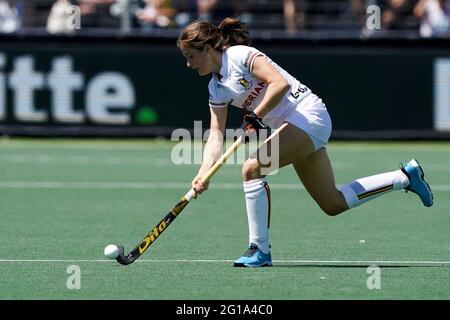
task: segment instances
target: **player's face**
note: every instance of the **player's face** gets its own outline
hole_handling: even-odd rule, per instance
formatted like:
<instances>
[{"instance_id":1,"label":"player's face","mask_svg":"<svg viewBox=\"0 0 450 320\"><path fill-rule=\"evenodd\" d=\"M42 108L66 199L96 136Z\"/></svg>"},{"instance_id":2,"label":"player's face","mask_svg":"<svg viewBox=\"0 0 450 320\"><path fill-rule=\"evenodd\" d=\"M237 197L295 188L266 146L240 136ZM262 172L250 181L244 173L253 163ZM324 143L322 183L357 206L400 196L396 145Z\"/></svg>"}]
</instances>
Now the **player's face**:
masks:
<instances>
[{"instance_id":1,"label":"player's face","mask_svg":"<svg viewBox=\"0 0 450 320\"><path fill-rule=\"evenodd\" d=\"M206 47L202 50L186 47L182 47L181 50L183 54L187 60L187 67L197 71L200 76L204 76L209 74L213 71L212 68L212 60L210 56Z\"/></svg>"}]
</instances>

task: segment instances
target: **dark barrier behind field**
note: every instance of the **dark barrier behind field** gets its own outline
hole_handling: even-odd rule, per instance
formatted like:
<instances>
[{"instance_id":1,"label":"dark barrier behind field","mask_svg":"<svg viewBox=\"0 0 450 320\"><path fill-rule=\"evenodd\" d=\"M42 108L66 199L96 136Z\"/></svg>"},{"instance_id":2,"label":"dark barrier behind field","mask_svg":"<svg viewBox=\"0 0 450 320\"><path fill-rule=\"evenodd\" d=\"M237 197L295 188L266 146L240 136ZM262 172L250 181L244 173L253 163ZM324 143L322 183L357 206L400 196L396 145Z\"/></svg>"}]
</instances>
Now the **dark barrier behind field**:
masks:
<instances>
[{"instance_id":1,"label":"dark barrier behind field","mask_svg":"<svg viewBox=\"0 0 450 320\"><path fill-rule=\"evenodd\" d=\"M186 68L184 57L178 51L175 38L70 36L66 37L10 36L0 38L0 134L14 135L63 136L169 136L174 128L194 128L194 120L203 121L203 129L207 129L209 122L207 78L201 78L194 72ZM311 39L268 41L262 38L253 40L253 45L267 54L321 97L326 104L333 119L333 137L338 138L410 138L415 139L450 138L450 42L443 40L372 39L368 40L315 40ZM241 116L240 110L230 110L229 127L238 127Z\"/></svg>"}]
</instances>

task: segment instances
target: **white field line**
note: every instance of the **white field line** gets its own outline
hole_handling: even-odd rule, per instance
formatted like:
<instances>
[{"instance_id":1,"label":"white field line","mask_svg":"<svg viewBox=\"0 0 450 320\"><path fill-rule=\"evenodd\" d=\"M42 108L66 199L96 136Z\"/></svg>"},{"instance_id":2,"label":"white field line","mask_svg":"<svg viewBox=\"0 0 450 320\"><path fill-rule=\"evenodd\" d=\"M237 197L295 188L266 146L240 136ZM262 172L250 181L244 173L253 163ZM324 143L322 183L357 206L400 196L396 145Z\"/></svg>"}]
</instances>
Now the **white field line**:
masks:
<instances>
[{"instance_id":1,"label":"white field line","mask_svg":"<svg viewBox=\"0 0 450 320\"><path fill-rule=\"evenodd\" d=\"M74 165L90 165L94 164L103 165L128 165L151 166L175 166L198 165L202 163L195 163L193 160L192 163L176 163L169 157L162 158L140 157L131 158L112 156L83 156L51 155L51 156L44 154L0 154L0 163L26 164L37 165L43 165L47 164L51 165L55 164ZM446 172L450 171L450 164L442 163L426 163L426 171L431 171ZM350 162L344 161L334 161L332 164L334 169L353 169L354 165ZM246 157L236 158L238 159L232 157L227 163L227 165L242 165ZM392 163L386 163L386 167L392 166ZM198 159L202 159L202 156L197 156Z\"/></svg>"},{"instance_id":2,"label":"white field line","mask_svg":"<svg viewBox=\"0 0 450 320\"><path fill-rule=\"evenodd\" d=\"M42 149L59 151L57 150L63 150L112 151L122 150L133 151L167 150L169 144L177 145L180 141L171 141L167 139L162 139L161 141L157 141L150 139L146 142L137 142L131 141L127 142L113 141L52 141L48 142L34 141L16 141L0 138L0 149L8 150L38 150ZM448 144L444 142L438 143L394 143L388 144L365 142L357 142L343 143L331 141L327 147L332 150L360 153L366 151L372 151L374 152L390 150L410 150L420 148L420 152L448 152ZM192 144L197 147L200 143L198 139ZM231 145L231 142L225 145Z\"/></svg>"},{"instance_id":3,"label":"white field line","mask_svg":"<svg viewBox=\"0 0 450 320\"><path fill-rule=\"evenodd\" d=\"M35 165L52 165L56 164L69 165L123 165L152 166L175 166L198 165L202 164L197 160L198 164L194 161L183 163L173 161L170 157L163 158L139 157L131 158L111 156L67 156L63 155L59 156L53 155L51 156L43 154L31 154L27 155L23 154L13 154L0 154L0 163L24 164ZM238 157L230 157L226 163L228 168L231 165L242 165L248 156L244 156ZM333 164L334 169L346 169L353 168L353 166L350 162L334 161ZM202 155L193 157L196 159L203 159Z\"/></svg>"},{"instance_id":4,"label":"white field line","mask_svg":"<svg viewBox=\"0 0 450 320\"><path fill-rule=\"evenodd\" d=\"M105 165L133 165L156 166L173 166L175 165L170 158L132 158L134 159L108 156L110 157L100 157L78 156L51 156L38 154L34 155L8 154L9 155L0 155L0 162L5 162L17 164L62 164L66 165L70 164L83 165L90 165L94 164Z\"/></svg>"},{"instance_id":5,"label":"white field line","mask_svg":"<svg viewBox=\"0 0 450 320\"><path fill-rule=\"evenodd\" d=\"M190 187L189 183L184 182L76 182L54 181L0 181L0 188L7 189L169 189L185 189ZM294 183L271 183L270 185L271 189L278 190L305 190L304 186L299 182L298 184ZM242 183L215 183L214 181L211 185L213 189L228 190L242 190ZM450 192L450 185L432 185L432 190L435 191Z\"/></svg>"},{"instance_id":6,"label":"white field line","mask_svg":"<svg viewBox=\"0 0 450 320\"><path fill-rule=\"evenodd\" d=\"M68 182L46 181L0 181L0 188L23 189L186 189L190 187L190 183L170 182ZM239 188L242 189L242 184L225 183L218 187L224 189L235 189Z\"/></svg>"},{"instance_id":7,"label":"white field line","mask_svg":"<svg viewBox=\"0 0 450 320\"><path fill-rule=\"evenodd\" d=\"M48 143L39 143L33 142L29 143L23 142L16 143L7 141L1 141L0 137L0 149L7 150L50 150L54 151L67 150L92 151L115 151L119 150L128 151L135 151L139 152L144 151L167 150L167 148L169 141L164 141L161 143L144 143L140 144L134 143L119 143L115 142L111 143L101 143L103 142L95 143L96 142L88 143L70 142L64 143L60 142Z\"/></svg>"},{"instance_id":8,"label":"white field line","mask_svg":"<svg viewBox=\"0 0 450 320\"><path fill-rule=\"evenodd\" d=\"M201 161L197 163L194 161L183 163L172 161L171 157L161 158L153 158L143 156L139 158L131 158L111 156L60 156L40 154L25 155L23 154L0 154L0 163L26 164L37 165L55 164L72 165L90 165L94 164L105 165L131 165L154 166L173 166L200 165ZM230 157L230 159L226 162L227 166L232 165L242 165L247 157L242 157L238 158L234 157ZM352 168L352 164L348 162L342 162L336 161L332 164L335 169L348 168ZM202 160L203 156L197 156L193 158Z\"/></svg>"},{"instance_id":9,"label":"white field line","mask_svg":"<svg viewBox=\"0 0 450 320\"><path fill-rule=\"evenodd\" d=\"M273 260L274 263L285 264L307 265L328 266L351 266L358 265L365 266L374 265L381 266L385 265L394 266L450 266L450 261L435 261L401 260L354 260L356 261L348 260ZM96 259L0 259L0 263L81 263L85 262L106 263L112 263L116 260ZM234 260L218 259L158 259L148 260L143 259L135 261L139 263L230 263Z\"/></svg>"}]
</instances>

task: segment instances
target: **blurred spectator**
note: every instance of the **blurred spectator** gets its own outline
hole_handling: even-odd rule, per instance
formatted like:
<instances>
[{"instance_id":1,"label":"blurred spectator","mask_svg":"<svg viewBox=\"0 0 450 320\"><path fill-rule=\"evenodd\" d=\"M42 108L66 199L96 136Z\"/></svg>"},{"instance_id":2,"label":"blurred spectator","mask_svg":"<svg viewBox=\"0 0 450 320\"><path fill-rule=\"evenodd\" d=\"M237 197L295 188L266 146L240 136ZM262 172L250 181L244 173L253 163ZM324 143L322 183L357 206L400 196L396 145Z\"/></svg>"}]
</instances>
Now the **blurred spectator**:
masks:
<instances>
[{"instance_id":1,"label":"blurred spectator","mask_svg":"<svg viewBox=\"0 0 450 320\"><path fill-rule=\"evenodd\" d=\"M207 21L208 22L213 23L213 11L214 11L218 1L216 0L197 0L197 4L198 18L201 20Z\"/></svg>"},{"instance_id":2,"label":"blurred spectator","mask_svg":"<svg viewBox=\"0 0 450 320\"><path fill-rule=\"evenodd\" d=\"M56 0L52 6L48 17L47 22L46 28L49 33L66 33L75 31L75 29L69 27L68 21L70 17L70 13L71 13L69 9L72 4L70 0Z\"/></svg>"},{"instance_id":3,"label":"blurred spectator","mask_svg":"<svg viewBox=\"0 0 450 320\"><path fill-rule=\"evenodd\" d=\"M19 14L19 11L17 7L16 1L12 0L0 0L0 33L10 33L15 32L19 30L21 26L21 18Z\"/></svg>"},{"instance_id":4,"label":"blurred spectator","mask_svg":"<svg viewBox=\"0 0 450 320\"><path fill-rule=\"evenodd\" d=\"M174 22L177 27L182 28L197 18L197 0L174 0L172 5L175 11Z\"/></svg>"},{"instance_id":5,"label":"blurred spectator","mask_svg":"<svg viewBox=\"0 0 450 320\"><path fill-rule=\"evenodd\" d=\"M306 0L283 0L283 10L285 30L291 34L295 34L297 31L305 29L305 22L307 2Z\"/></svg>"},{"instance_id":6,"label":"blurred spectator","mask_svg":"<svg viewBox=\"0 0 450 320\"><path fill-rule=\"evenodd\" d=\"M210 8L210 15L214 24L218 25L221 21L227 17L236 17L240 19L242 23L248 24L252 24L252 16L247 12L249 4L252 0L231 0L227 1L217 1L216 5Z\"/></svg>"},{"instance_id":7,"label":"blurred spectator","mask_svg":"<svg viewBox=\"0 0 450 320\"><path fill-rule=\"evenodd\" d=\"M119 20L111 15L110 10L111 5L115 3L115 0L77 0L78 4L80 8L82 27L91 28L117 28L119 25Z\"/></svg>"},{"instance_id":8,"label":"blurred spectator","mask_svg":"<svg viewBox=\"0 0 450 320\"><path fill-rule=\"evenodd\" d=\"M381 22L382 26L382 29L404 29L407 25L409 18L413 17L413 11L416 4L419 0L386 0L380 1L381 7L385 8L382 13L382 18Z\"/></svg>"},{"instance_id":9,"label":"blurred spectator","mask_svg":"<svg viewBox=\"0 0 450 320\"><path fill-rule=\"evenodd\" d=\"M175 11L171 4L169 0L145 0L145 7L136 11L136 15L140 24L141 24L144 29L166 28L174 25L172 19L175 15Z\"/></svg>"},{"instance_id":10,"label":"blurred spectator","mask_svg":"<svg viewBox=\"0 0 450 320\"><path fill-rule=\"evenodd\" d=\"M116 1L114 0L79 0L77 1L81 11L81 14L84 15L95 13L102 7L108 7Z\"/></svg>"},{"instance_id":11,"label":"blurred spectator","mask_svg":"<svg viewBox=\"0 0 450 320\"><path fill-rule=\"evenodd\" d=\"M367 7L371 5L371 1L364 0L349 0L349 9L350 15L348 18L349 20L353 20L357 22L359 26L360 27L364 27L366 23L367 15Z\"/></svg>"},{"instance_id":12,"label":"blurred spectator","mask_svg":"<svg viewBox=\"0 0 450 320\"><path fill-rule=\"evenodd\" d=\"M232 16L239 17L243 23L251 23L251 17L247 12L248 5L246 3L252 0L230 0L226 1L208 0L175 0L172 2L176 13L174 20L177 27L183 27L193 20L200 19L208 21L214 24L216 24L223 20L224 18Z\"/></svg>"},{"instance_id":13,"label":"blurred spectator","mask_svg":"<svg viewBox=\"0 0 450 320\"><path fill-rule=\"evenodd\" d=\"M414 14L420 21L420 32L421 36L426 37L438 36L447 34L448 36L450 29L450 9L448 1L442 0L420 0L417 4L414 10Z\"/></svg>"}]
</instances>

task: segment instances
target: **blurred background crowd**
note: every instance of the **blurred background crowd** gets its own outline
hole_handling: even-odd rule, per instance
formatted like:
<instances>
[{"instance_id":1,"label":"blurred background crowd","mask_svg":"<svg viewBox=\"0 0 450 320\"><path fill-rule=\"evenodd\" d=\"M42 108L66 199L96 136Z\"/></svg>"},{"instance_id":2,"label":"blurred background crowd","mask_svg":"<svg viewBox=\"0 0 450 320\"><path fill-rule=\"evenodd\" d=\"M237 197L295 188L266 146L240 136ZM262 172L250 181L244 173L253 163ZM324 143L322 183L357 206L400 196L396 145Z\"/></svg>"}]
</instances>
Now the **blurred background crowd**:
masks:
<instances>
[{"instance_id":1,"label":"blurred background crowd","mask_svg":"<svg viewBox=\"0 0 450 320\"><path fill-rule=\"evenodd\" d=\"M226 1L212 0L0 0L0 33L28 32L39 30L52 33L79 32L86 30L115 30L123 32L139 31L152 33L178 30L197 18L216 23L227 16L238 16L252 30L262 30L270 32L281 32L289 36L295 36L307 32L360 32L366 30L368 17L379 18L379 28L370 32L387 33L401 33L406 36L414 34L424 37L447 37L450 33L450 1L444 0L230 0ZM72 7L75 6L80 16L81 28L76 30L67 26L67 18L75 12Z\"/></svg>"}]
</instances>

